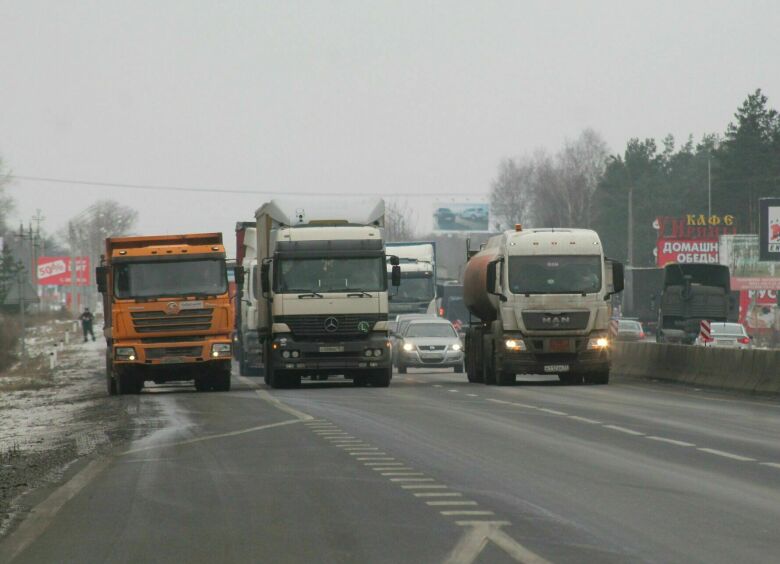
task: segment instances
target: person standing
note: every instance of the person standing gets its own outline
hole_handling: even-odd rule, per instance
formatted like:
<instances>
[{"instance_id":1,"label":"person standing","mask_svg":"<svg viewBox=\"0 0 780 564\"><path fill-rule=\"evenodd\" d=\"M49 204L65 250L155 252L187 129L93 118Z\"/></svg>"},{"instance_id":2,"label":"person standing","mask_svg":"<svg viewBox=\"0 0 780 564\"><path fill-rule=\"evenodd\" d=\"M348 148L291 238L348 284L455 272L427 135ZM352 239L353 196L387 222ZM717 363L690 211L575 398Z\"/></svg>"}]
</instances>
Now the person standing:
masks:
<instances>
[{"instance_id":1,"label":"person standing","mask_svg":"<svg viewBox=\"0 0 780 564\"><path fill-rule=\"evenodd\" d=\"M94 317L89 308L85 308L84 312L80 316L84 338L84 342L88 342L88 334L90 335L93 341L95 341L95 336L93 330L93 325Z\"/></svg>"}]
</instances>

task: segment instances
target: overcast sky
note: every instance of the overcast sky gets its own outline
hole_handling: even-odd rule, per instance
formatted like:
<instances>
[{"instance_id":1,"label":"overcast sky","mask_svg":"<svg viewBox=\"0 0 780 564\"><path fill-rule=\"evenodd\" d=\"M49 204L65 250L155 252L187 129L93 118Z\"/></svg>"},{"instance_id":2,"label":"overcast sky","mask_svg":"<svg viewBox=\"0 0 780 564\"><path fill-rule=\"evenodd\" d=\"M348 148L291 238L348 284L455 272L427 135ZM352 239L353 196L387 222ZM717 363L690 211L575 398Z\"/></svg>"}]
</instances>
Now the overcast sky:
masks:
<instances>
[{"instance_id":1,"label":"overcast sky","mask_svg":"<svg viewBox=\"0 0 780 564\"><path fill-rule=\"evenodd\" d=\"M588 126L601 133L614 151L622 151L627 138L722 132L737 106L754 89L761 86L776 108L780 105L780 2L481 1L477 2L253 1L244 2L0 0L0 155L13 174L122 183L313 193L486 195L500 159L544 147L553 150ZM16 180L8 190L17 202L16 219L28 220L40 207L48 231L54 232L99 197L111 197L140 211L138 233L217 230L231 233L236 220L249 219L268 196L139 191ZM408 200L411 206L430 206L431 196Z\"/></svg>"}]
</instances>

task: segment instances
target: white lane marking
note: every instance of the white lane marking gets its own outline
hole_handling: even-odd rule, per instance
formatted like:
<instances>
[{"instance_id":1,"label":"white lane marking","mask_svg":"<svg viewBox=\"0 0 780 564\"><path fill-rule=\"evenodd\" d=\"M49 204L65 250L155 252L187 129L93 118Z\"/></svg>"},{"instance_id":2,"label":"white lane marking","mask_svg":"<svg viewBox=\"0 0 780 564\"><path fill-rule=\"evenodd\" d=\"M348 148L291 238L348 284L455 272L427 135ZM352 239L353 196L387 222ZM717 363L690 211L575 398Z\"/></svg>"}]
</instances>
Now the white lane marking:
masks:
<instances>
[{"instance_id":1,"label":"white lane marking","mask_svg":"<svg viewBox=\"0 0 780 564\"><path fill-rule=\"evenodd\" d=\"M448 489L448 486L439 484L413 484L409 485L401 485L401 489Z\"/></svg>"},{"instance_id":2,"label":"white lane marking","mask_svg":"<svg viewBox=\"0 0 780 564\"><path fill-rule=\"evenodd\" d=\"M439 384L434 384L433 387L441 388L443 386Z\"/></svg>"},{"instance_id":3,"label":"white lane marking","mask_svg":"<svg viewBox=\"0 0 780 564\"><path fill-rule=\"evenodd\" d=\"M547 413L555 415L565 416L569 415L567 413L547 408L538 408L538 410Z\"/></svg>"},{"instance_id":4,"label":"white lane marking","mask_svg":"<svg viewBox=\"0 0 780 564\"><path fill-rule=\"evenodd\" d=\"M645 434L631 429L614 425L604 425L604 428L612 429L613 430L631 435L638 436L642 436Z\"/></svg>"},{"instance_id":5,"label":"white lane marking","mask_svg":"<svg viewBox=\"0 0 780 564\"><path fill-rule=\"evenodd\" d=\"M567 416L571 419L585 423L592 424L597 424L601 426L602 422L596 420L574 415Z\"/></svg>"},{"instance_id":6,"label":"white lane marking","mask_svg":"<svg viewBox=\"0 0 780 564\"><path fill-rule=\"evenodd\" d=\"M349 451L375 451L380 450L376 447L360 446L339 446L342 450Z\"/></svg>"},{"instance_id":7,"label":"white lane marking","mask_svg":"<svg viewBox=\"0 0 780 564\"><path fill-rule=\"evenodd\" d=\"M496 545L515 561L530 564L550 564L545 559L521 545L501 529L507 522L500 521L484 522L476 522L458 521L459 525L470 528L464 534L445 561L445 564L470 564L476 561L486 546L491 542Z\"/></svg>"},{"instance_id":8,"label":"white lane marking","mask_svg":"<svg viewBox=\"0 0 780 564\"><path fill-rule=\"evenodd\" d=\"M501 404L505 404L509 405L512 403L510 402L496 399L492 398L486 398L486 401L489 401L495 403Z\"/></svg>"},{"instance_id":9,"label":"white lane marking","mask_svg":"<svg viewBox=\"0 0 780 564\"><path fill-rule=\"evenodd\" d=\"M465 516L490 515L494 515L495 513L491 511L479 510L448 510L444 511L440 511L441 514L447 516L456 516L461 515Z\"/></svg>"},{"instance_id":10,"label":"white lane marking","mask_svg":"<svg viewBox=\"0 0 780 564\"><path fill-rule=\"evenodd\" d=\"M470 393L465 395L468 395L466 396L473 397L480 397L476 394L472 394Z\"/></svg>"},{"instance_id":11,"label":"white lane marking","mask_svg":"<svg viewBox=\"0 0 780 564\"><path fill-rule=\"evenodd\" d=\"M388 471L411 471L415 470L413 468L405 467L373 467L372 470L379 471L379 472Z\"/></svg>"},{"instance_id":12,"label":"white lane marking","mask_svg":"<svg viewBox=\"0 0 780 564\"><path fill-rule=\"evenodd\" d=\"M366 466L403 466L406 464L398 462L396 463L378 462L367 462L363 464Z\"/></svg>"},{"instance_id":13,"label":"white lane marking","mask_svg":"<svg viewBox=\"0 0 780 564\"><path fill-rule=\"evenodd\" d=\"M761 465L767 466L780 469L780 463L764 462L761 463Z\"/></svg>"},{"instance_id":14,"label":"white lane marking","mask_svg":"<svg viewBox=\"0 0 780 564\"><path fill-rule=\"evenodd\" d=\"M426 475L422 472L405 472L402 471L398 472L382 472L381 475L384 476L422 476Z\"/></svg>"},{"instance_id":15,"label":"white lane marking","mask_svg":"<svg viewBox=\"0 0 780 564\"><path fill-rule=\"evenodd\" d=\"M364 441L360 439L357 439L353 437L325 437L326 440L330 441L334 444L346 444L363 443Z\"/></svg>"},{"instance_id":16,"label":"white lane marking","mask_svg":"<svg viewBox=\"0 0 780 564\"><path fill-rule=\"evenodd\" d=\"M387 454L388 453L378 451L374 448L373 451L369 450L363 450L355 452L351 452L347 453L353 456L360 456L379 455L383 456Z\"/></svg>"},{"instance_id":17,"label":"white lane marking","mask_svg":"<svg viewBox=\"0 0 780 564\"><path fill-rule=\"evenodd\" d=\"M458 390L456 389L449 389L446 391L454 393L458 393Z\"/></svg>"},{"instance_id":18,"label":"white lane marking","mask_svg":"<svg viewBox=\"0 0 780 564\"><path fill-rule=\"evenodd\" d=\"M427 501L426 504L430 506L476 506L477 502L473 501L463 500L457 501Z\"/></svg>"},{"instance_id":19,"label":"white lane marking","mask_svg":"<svg viewBox=\"0 0 780 564\"><path fill-rule=\"evenodd\" d=\"M457 492L424 492L422 493L414 493L413 495L416 497L430 498L433 497L462 497L462 494Z\"/></svg>"},{"instance_id":20,"label":"white lane marking","mask_svg":"<svg viewBox=\"0 0 780 564\"><path fill-rule=\"evenodd\" d=\"M75 496L108 466L110 459L106 458L101 458L91 462L64 484L58 488L45 500L33 508L29 515L0 546L0 562L10 562L42 534L49 526L64 505Z\"/></svg>"},{"instance_id":21,"label":"white lane marking","mask_svg":"<svg viewBox=\"0 0 780 564\"><path fill-rule=\"evenodd\" d=\"M393 482L432 482L436 480L433 478L407 477L409 478L391 478L390 481Z\"/></svg>"},{"instance_id":22,"label":"white lane marking","mask_svg":"<svg viewBox=\"0 0 780 564\"><path fill-rule=\"evenodd\" d=\"M340 430L314 430L313 432L319 435L324 436L347 435L349 434L345 432Z\"/></svg>"},{"instance_id":23,"label":"white lane marking","mask_svg":"<svg viewBox=\"0 0 780 564\"><path fill-rule=\"evenodd\" d=\"M648 436L645 438L652 440L685 447L695 447L696 445L692 443L656 436Z\"/></svg>"},{"instance_id":24,"label":"white lane marking","mask_svg":"<svg viewBox=\"0 0 780 564\"><path fill-rule=\"evenodd\" d=\"M756 459L735 454L727 452L714 449L706 448L698 448L697 450L718 456L735 460L749 462L755 462Z\"/></svg>"},{"instance_id":25,"label":"white lane marking","mask_svg":"<svg viewBox=\"0 0 780 564\"><path fill-rule=\"evenodd\" d=\"M207 441L241 435L287 425L299 423L302 420L297 419L280 422L219 434L205 436L177 442L165 443L156 444L132 449L120 453L120 455L126 455L151 450L170 447L187 445Z\"/></svg>"},{"instance_id":26,"label":"white lane marking","mask_svg":"<svg viewBox=\"0 0 780 564\"><path fill-rule=\"evenodd\" d=\"M361 461L393 461L396 459L392 457L377 457L371 456L373 457L360 457L356 458L356 460Z\"/></svg>"}]
</instances>

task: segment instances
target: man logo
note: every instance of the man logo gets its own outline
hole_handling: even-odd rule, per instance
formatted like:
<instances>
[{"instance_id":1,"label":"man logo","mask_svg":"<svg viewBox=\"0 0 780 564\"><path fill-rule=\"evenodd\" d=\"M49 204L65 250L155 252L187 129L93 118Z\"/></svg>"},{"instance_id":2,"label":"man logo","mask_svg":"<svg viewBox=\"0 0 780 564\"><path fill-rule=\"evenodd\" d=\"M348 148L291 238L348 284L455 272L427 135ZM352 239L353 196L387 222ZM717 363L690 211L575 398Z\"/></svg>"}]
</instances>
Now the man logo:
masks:
<instances>
[{"instance_id":1,"label":"man logo","mask_svg":"<svg viewBox=\"0 0 780 564\"><path fill-rule=\"evenodd\" d=\"M332 333L338 330L339 326L339 322L337 318L333 317L328 317L324 323L324 327L327 332Z\"/></svg>"},{"instance_id":2,"label":"man logo","mask_svg":"<svg viewBox=\"0 0 780 564\"><path fill-rule=\"evenodd\" d=\"M358 330L363 333L367 333L369 331L370 327L368 322L366 321L360 321L357 326Z\"/></svg>"}]
</instances>

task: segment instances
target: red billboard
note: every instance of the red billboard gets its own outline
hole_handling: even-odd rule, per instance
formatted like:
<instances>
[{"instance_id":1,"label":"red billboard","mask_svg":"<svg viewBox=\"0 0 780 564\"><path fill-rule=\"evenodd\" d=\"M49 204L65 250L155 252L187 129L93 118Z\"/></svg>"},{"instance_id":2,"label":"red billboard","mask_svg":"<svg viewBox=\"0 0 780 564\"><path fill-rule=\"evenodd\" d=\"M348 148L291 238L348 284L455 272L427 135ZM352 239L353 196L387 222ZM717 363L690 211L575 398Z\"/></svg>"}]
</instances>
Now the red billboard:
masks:
<instances>
[{"instance_id":1,"label":"red billboard","mask_svg":"<svg viewBox=\"0 0 780 564\"><path fill-rule=\"evenodd\" d=\"M662 267L668 263L673 262L684 264L696 263L703 264L719 264L719 258L718 247L719 249L718 239L687 239L659 238L657 241L657 266Z\"/></svg>"},{"instance_id":2,"label":"red billboard","mask_svg":"<svg viewBox=\"0 0 780 564\"><path fill-rule=\"evenodd\" d=\"M38 285L71 286L71 257L38 257L37 275ZM76 257L76 286L86 286L90 284L90 278L89 257Z\"/></svg>"}]
</instances>

